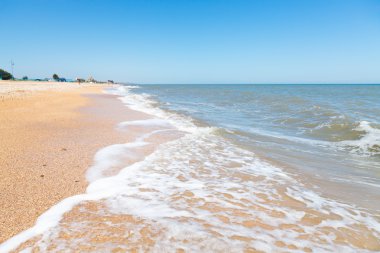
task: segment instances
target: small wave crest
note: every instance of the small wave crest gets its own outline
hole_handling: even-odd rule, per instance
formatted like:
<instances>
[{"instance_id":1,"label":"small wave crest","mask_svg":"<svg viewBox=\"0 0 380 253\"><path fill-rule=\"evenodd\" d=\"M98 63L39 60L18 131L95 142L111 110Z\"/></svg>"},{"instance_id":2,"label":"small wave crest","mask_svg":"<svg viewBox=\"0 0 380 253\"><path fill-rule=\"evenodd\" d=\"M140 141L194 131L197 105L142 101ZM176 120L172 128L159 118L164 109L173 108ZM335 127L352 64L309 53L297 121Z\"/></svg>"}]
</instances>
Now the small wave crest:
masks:
<instances>
[{"instance_id":1,"label":"small wave crest","mask_svg":"<svg viewBox=\"0 0 380 253\"><path fill-rule=\"evenodd\" d=\"M311 139L306 136L297 136L287 135L283 133L279 133L274 131L266 130L250 127L244 127L239 125L229 124L224 124L225 130L235 134L244 135L248 133L278 139L284 140L296 143L322 147L329 150L337 150L351 153L351 154L365 157L374 156L380 156L380 129L375 127L368 121L359 121L361 122L351 123L348 125L333 125L325 123L319 125L313 129L314 133L310 135ZM341 131L339 139L334 138L333 132ZM322 139L321 135L325 136Z\"/></svg>"},{"instance_id":2,"label":"small wave crest","mask_svg":"<svg viewBox=\"0 0 380 253\"><path fill-rule=\"evenodd\" d=\"M348 149L350 152L355 153L362 155L369 156L380 155L380 129L373 127L370 122L366 121L360 121L357 127L354 128L353 131L363 133L359 140L347 140L339 142L339 146Z\"/></svg>"}]
</instances>

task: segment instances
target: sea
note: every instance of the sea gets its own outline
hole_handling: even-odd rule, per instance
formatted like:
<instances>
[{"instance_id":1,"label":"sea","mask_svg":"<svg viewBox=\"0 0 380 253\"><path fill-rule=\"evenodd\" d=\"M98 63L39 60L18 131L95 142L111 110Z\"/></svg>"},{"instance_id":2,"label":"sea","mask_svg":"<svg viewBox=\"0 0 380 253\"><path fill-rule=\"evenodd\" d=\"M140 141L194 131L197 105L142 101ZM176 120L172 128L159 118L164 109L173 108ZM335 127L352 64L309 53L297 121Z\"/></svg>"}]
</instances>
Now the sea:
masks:
<instances>
[{"instance_id":1,"label":"sea","mask_svg":"<svg viewBox=\"0 0 380 253\"><path fill-rule=\"evenodd\" d=\"M234 84L214 85L203 85L144 85L132 91L137 94L149 97L158 107L189 118L195 125L214 127L218 128L216 134L241 147L250 151L263 158L303 176L312 177L316 180L331 182L331 186L341 187L347 191L332 191L315 185L319 190L367 208L380 209L380 182L380 85L327 85L290 85L279 84L275 85L238 85Z\"/></svg>"},{"instance_id":2,"label":"sea","mask_svg":"<svg viewBox=\"0 0 380 253\"><path fill-rule=\"evenodd\" d=\"M110 94L115 94L128 108L151 115L147 120L121 122L118 127L127 131L131 126L152 129L132 143L116 145L100 150L95 159L96 163L86 174L90 183L86 193L68 198L50 209L38 219L35 226L0 245L0 252L12 249L33 238L33 244L24 246L25 252L35 250L57 252L70 250L109 252L380 252L380 85L286 84L261 85L243 84L180 84L141 85L116 85L106 91ZM114 176L108 176L105 172L124 154L147 144L163 133L179 136L160 145L149 155L140 161L127 166Z\"/></svg>"}]
</instances>

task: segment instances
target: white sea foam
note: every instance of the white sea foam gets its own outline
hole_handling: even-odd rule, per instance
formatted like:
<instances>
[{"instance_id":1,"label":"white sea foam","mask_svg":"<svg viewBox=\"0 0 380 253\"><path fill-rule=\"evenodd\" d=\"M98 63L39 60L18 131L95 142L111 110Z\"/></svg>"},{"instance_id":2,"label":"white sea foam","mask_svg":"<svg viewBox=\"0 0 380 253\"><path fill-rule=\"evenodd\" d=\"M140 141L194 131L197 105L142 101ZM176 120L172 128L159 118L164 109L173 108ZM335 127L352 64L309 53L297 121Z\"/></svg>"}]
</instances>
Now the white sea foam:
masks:
<instances>
[{"instance_id":1,"label":"white sea foam","mask_svg":"<svg viewBox=\"0 0 380 253\"><path fill-rule=\"evenodd\" d=\"M121 96L120 98L122 102L130 108L130 109L146 113L152 115L161 120L165 120L167 123L172 125L180 130L184 131L189 132L199 131L200 129L196 126L191 118L176 114L165 111L157 107L157 103L153 100L152 100L150 95L146 94L138 94L130 92L130 88L124 86L122 87L117 87L116 91L109 90L108 92L115 94L116 93ZM202 128L202 131L206 129L207 128ZM213 129L209 129L210 131L215 130Z\"/></svg>"},{"instance_id":2,"label":"white sea foam","mask_svg":"<svg viewBox=\"0 0 380 253\"><path fill-rule=\"evenodd\" d=\"M361 131L365 132L364 136L363 136L358 140L349 140L340 142L341 145L351 148L351 151L356 153L363 154L368 156L376 154L380 154L380 129L374 128L371 126L370 122L366 121L361 121L358 126L353 130L357 131Z\"/></svg>"},{"instance_id":3,"label":"white sea foam","mask_svg":"<svg viewBox=\"0 0 380 253\"><path fill-rule=\"evenodd\" d=\"M165 122L184 131L188 130L186 135L169 143L163 144L153 153L141 161L124 168L116 176L104 177L104 171L118 163L118 156L123 156L146 144L149 136L168 129L155 130L138 138L131 144L116 144L101 150L96 154L94 166L89 169L87 176L90 182L85 194L74 196L66 199L51 208L38 219L35 226L15 236L0 246L0 252L7 252L29 239L42 234L36 244L43 252L51 242L56 244L58 249L70 250L76 248L78 241L68 241L59 237L59 232L66 230L58 224L64 213L69 211L76 205L87 200L95 200L104 202L108 208L100 213L115 214L128 214L141 218L145 223L161 231L154 239L155 243L150 247L141 244L141 251L162 252L174 252L177 247L192 252L213 252L217 251L240 252L248 248L266 251L288 251L279 242L297 247L301 251L309 248L316 252L350 252L365 251L348 242L344 244L334 242L341 227L353 235L361 235L357 227L363 225L367 228L366 232L380 239L380 222L363 210L325 198L308 189L281 169L262 161L251 152L238 147L221 137L214 134L213 129L197 127L187 118L155 108L148 96L132 94L120 88L119 92L125 96L122 100L130 107L156 116L159 120L127 123L123 126L138 125L142 126L154 124L166 127ZM309 223L302 220L311 213L321 217L321 223ZM111 242L95 245L109 252L113 246ZM133 243L141 242L141 238L136 233L127 238ZM85 224L73 223L83 229L92 229ZM141 225L136 224L129 230L139 230ZM221 220L221 216L226 217L228 221ZM256 222L260 225L249 225ZM128 243L124 249L128 251ZM85 236L80 242L86 241Z\"/></svg>"},{"instance_id":4,"label":"white sea foam","mask_svg":"<svg viewBox=\"0 0 380 253\"><path fill-rule=\"evenodd\" d=\"M131 121L127 121L119 123L118 126L122 128L125 128L129 126L153 126L168 127L172 127L171 123L170 125L166 120L155 118L152 119L140 120Z\"/></svg>"},{"instance_id":5,"label":"white sea foam","mask_svg":"<svg viewBox=\"0 0 380 253\"><path fill-rule=\"evenodd\" d=\"M144 160L124 169L116 176L96 181L89 186L87 193L93 195L109 192L105 200L110 214L127 214L142 218L144 222L164 231L158 238L154 238L157 243L150 251L157 252L164 249L171 253L170 247L177 247L192 251L209 251L222 250L241 253L247 246L257 250L262 249L269 251L281 251L281 247L276 246L275 242L280 241L288 245L294 245L301 249L307 247L317 251L333 251L356 252L354 245L341 245L334 242L335 238L334 231L344 228L355 233L356 225L364 225L376 236L380 235L380 227L378 222L367 214L352 207L323 197L305 188L280 169L261 161L250 152L234 146L222 139L204 132L200 132L163 145L155 152ZM323 218L321 223L313 224L302 223L303 219L311 209L314 214L337 216ZM258 221L274 229L267 229L260 227L249 227L242 225L248 221ZM305 204L299 207L285 204L288 197ZM230 239L235 236L255 239L251 242ZM227 216L230 221L226 223L219 220L218 215ZM234 175L237 174L253 178L249 180ZM57 240L57 238L46 237L44 241ZM241 212L245 215L233 215L234 212ZM290 224L294 228L280 228ZM210 230L218 234L223 236L213 236ZM328 234L323 233L326 229L332 230ZM229 168L234 162L238 167ZM191 192L192 196L187 196L185 192ZM208 224L209 230L202 225ZM287 191L280 191L283 186ZM307 239L300 239L308 234ZM195 198L199 201L192 202ZM277 216L272 213L282 214Z\"/></svg>"},{"instance_id":6,"label":"white sea foam","mask_svg":"<svg viewBox=\"0 0 380 253\"><path fill-rule=\"evenodd\" d=\"M131 143L121 144L117 144L105 147L96 153L94 160L94 165L87 170L86 175L88 182L93 182L99 179L104 177L104 172L110 168L121 165L120 157L124 157L128 155L134 156L133 150L138 147L147 145L147 143L143 141L137 141Z\"/></svg>"}]
</instances>

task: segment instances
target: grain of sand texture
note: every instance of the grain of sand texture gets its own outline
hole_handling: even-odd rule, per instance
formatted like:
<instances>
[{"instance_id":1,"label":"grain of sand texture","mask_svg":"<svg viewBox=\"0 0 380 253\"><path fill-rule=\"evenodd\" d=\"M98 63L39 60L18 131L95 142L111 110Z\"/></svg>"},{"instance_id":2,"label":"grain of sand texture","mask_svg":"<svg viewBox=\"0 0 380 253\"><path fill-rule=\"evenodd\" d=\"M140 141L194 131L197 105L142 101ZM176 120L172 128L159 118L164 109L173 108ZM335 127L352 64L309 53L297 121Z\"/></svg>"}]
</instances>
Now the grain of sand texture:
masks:
<instances>
[{"instance_id":1,"label":"grain of sand texture","mask_svg":"<svg viewBox=\"0 0 380 253\"><path fill-rule=\"evenodd\" d=\"M87 185L85 178L85 171L92 165L94 154L101 148L116 143L128 142L133 138L133 134L117 131L115 127L118 123L124 120L142 119L146 116L128 109L112 95L103 94L104 85L93 85L79 86L75 84L67 84L15 82L8 82L0 81L0 207L0 243L34 224L36 218L53 205L62 199L75 194L83 193Z\"/></svg>"}]
</instances>

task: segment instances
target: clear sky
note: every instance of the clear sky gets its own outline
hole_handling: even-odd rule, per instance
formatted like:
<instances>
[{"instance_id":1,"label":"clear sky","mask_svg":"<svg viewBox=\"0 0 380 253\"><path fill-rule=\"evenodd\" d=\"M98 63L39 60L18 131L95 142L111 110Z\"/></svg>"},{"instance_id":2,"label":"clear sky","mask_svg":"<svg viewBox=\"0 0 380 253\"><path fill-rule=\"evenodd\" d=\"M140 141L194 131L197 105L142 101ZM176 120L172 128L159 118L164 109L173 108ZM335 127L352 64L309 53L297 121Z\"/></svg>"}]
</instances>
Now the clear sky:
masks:
<instances>
[{"instance_id":1,"label":"clear sky","mask_svg":"<svg viewBox=\"0 0 380 253\"><path fill-rule=\"evenodd\" d=\"M380 0L129 0L0 0L0 68L10 70L10 60L15 61L15 77L26 75L31 78L50 77L54 72L66 78L87 77L91 75L95 78L140 83L380 83Z\"/></svg>"}]
</instances>

